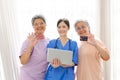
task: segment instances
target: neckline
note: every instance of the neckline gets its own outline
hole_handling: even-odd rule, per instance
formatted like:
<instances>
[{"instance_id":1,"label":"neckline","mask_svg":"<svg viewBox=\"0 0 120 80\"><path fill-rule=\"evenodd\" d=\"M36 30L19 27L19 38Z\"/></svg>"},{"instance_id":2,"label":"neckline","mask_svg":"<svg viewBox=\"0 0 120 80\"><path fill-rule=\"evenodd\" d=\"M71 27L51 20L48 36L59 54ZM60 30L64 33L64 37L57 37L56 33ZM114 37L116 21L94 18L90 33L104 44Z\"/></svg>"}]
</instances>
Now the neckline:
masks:
<instances>
[{"instance_id":1,"label":"neckline","mask_svg":"<svg viewBox=\"0 0 120 80\"><path fill-rule=\"evenodd\" d=\"M69 38L63 46L62 43L60 39L58 39L62 48L63 48L68 44L70 39Z\"/></svg>"}]
</instances>

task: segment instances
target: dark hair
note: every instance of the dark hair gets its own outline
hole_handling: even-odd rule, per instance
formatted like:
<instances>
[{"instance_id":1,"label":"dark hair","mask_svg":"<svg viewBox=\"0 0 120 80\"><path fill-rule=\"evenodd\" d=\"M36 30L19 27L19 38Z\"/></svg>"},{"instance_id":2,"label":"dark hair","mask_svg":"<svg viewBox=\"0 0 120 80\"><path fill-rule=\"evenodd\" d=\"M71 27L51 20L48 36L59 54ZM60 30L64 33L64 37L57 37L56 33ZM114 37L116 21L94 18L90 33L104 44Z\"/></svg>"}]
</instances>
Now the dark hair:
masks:
<instances>
[{"instance_id":1,"label":"dark hair","mask_svg":"<svg viewBox=\"0 0 120 80\"><path fill-rule=\"evenodd\" d=\"M42 19L46 24L46 21L44 17L45 16L39 15L35 15L32 19L31 21L33 26L35 20L38 19Z\"/></svg>"},{"instance_id":2,"label":"dark hair","mask_svg":"<svg viewBox=\"0 0 120 80\"><path fill-rule=\"evenodd\" d=\"M69 20L65 19L59 19L57 23L57 28L58 26L61 22L64 22L68 27L69 29L70 27Z\"/></svg>"}]
</instances>

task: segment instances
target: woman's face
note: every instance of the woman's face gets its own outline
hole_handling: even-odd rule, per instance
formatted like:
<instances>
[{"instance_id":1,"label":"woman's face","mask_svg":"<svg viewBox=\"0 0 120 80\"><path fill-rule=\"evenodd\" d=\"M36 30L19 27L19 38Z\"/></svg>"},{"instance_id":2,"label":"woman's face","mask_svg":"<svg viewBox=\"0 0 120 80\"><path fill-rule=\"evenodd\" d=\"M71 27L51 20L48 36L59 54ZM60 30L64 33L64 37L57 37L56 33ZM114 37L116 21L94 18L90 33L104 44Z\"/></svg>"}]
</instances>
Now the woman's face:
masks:
<instances>
[{"instance_id":1,"label":"woman's face","mask_svg":"<svg viewBox=\"0 0 120 80\"><path fill-rule=\"evenodd\" d=\"M45 22L41 19L35 19L33 26L35 33L36 34L44 34L44 33L46 26Z\"/></svg>"},{"instance_id":2,"label":"woman's face","mask_svg":"<svg viewBox=\"0 0 120 80\"><path fill-rule=\"evenodd\" d=\"M79 36L85 36L89 35L90 31L88 26L83 22L78 22L80 23L77 23L75 27L76 31Z\"/></svg>"},{"instance_id":3,"label":"woman's face","mask_svg":"<svg viewBox=\"0 0 120 80\"><path fill-rule=\"evenodd\" d=\"M58 32L60 36L66 36L69 29L67 25L63 22L60 22L58 26L57 27Z\"/></svg>"}]
</instances>

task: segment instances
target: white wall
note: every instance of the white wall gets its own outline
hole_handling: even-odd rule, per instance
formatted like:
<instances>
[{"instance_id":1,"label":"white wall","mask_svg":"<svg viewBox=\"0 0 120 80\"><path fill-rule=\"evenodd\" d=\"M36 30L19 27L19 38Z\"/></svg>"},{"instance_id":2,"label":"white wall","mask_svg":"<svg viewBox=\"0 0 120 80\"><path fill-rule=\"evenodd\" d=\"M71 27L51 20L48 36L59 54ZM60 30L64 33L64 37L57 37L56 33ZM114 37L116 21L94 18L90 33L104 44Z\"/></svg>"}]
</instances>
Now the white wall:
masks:
<instances>
[{"instance_id":1,"label":"white wall","mask_svg":"<svg viewBox=\"0 0 120 80\"><path fill-rule=\"evenodd\" d=\"M110 0L101 0L101 18L100 31L100 35L101 39L104 43L108 49L110 53L111 56L111 31L110 18L111 20L110 11ZM104 63L104 72L105 80L111 80L111 58L109 61L105 62Z\"/></svg>"},{"instance_id":2,"label":"white wall","mask_svg":"<svg viewBox=\"0 0 120 80\"><path fill-rule=\"evenodd\" d=\"M111 15L111 59L112 61L111 68L112 72L111 70L111 76L112 74L111 80L120 80L120 0L110 0L111 2L111 7L110 5L111 9L111 13L110 11Z\"/></svg>"},{"instance_id":3,"label":"white wall","mask_svg":"<svg viewBox=\"0 0 120 80\"><path fill-rule=\"evenodd\" d=\"M98 36L99 36L100 30L100 4L99 0L51 0L53 1L49 0L17 0L17 4L16 6L18 21L18 26L20 35L19 39L20 43L25 39L28 34L28 33L32 31L31 20L32 17L37 14L41 14L45 16L47 23L47 25L46 36L52 39L52 38L56 38L58 37L57 32L56 26L58 19L62 18L66 18L70 20L71 28L71 29L68 36L71 38L76 39L78 39L76 34L74 30L74 24L76 20L80 19L84 20L88 20L88 23L89 21L93 33L94 33Z\"/></svg>"}]
</instances>

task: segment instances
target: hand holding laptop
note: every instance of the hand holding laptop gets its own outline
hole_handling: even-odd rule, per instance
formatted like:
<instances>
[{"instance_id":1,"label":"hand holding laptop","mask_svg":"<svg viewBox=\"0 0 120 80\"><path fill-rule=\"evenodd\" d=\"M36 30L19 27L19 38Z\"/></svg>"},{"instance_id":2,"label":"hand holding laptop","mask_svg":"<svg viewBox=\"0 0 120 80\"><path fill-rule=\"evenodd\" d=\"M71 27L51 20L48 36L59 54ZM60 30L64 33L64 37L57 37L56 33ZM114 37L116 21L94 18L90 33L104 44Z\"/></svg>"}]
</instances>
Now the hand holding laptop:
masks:
<instances>
[{"instance_id":1,"label":"hand holding laptop","mask_svg":"<svg viewBox=\"0 0 120 80\"><path fill-rule=\"evenodd\" d=\"M73 52L71 51L66 50L62 50L58 49L48 48L47 59L48 62L51 62L52 65L53 63L56 67L59 63L59 65L62 64L69 65L73 64L72 60L72 56Z\"/></svg>"},{"instance_id":2,"label":"hand holding laptop","mask_svg":"<svg viewBox=\"0 0 120 80\"><path fill-rule=\"evenodd\" d=\"M62 65L61 61L57 58L55 58L50 62L51 64L54 68L58 67Z\"/></svg>"}]
</instances>

